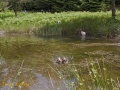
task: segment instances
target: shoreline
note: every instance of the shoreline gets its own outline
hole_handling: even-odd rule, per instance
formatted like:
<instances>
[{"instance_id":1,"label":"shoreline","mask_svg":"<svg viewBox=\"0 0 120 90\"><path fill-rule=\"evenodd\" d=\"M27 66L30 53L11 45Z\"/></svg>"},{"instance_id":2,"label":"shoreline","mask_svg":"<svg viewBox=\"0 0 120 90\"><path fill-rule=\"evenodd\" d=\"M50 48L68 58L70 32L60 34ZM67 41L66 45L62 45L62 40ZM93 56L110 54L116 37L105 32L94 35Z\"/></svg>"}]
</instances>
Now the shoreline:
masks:
<instances>
[{"instance_id":1,"label":"shoreline","mask_svg":"<svg viewBox=\"0 0 120 90\"><path fill-rule=\"evenodd\" d=\"M32 32L26 33L25 32L17 32L15 33L15 32L14 33L10 33L3 30L0 31L0 37L3 37L4 36L5 37L5 36L9 36L10 34L11 36L19 36L19 35L22 36L22 35L35 35L35 33ZM114 46L116 42L117 46L120 46L120 34L113 38L114 37L110 38L110 39L113 39L114 40L114 43L112 45ZM102 37L102 38L106 38L107 39L107 37ZM104 45L109 45L108 43ZM100 36L99 38L97 37L98 39L101 38ZM75 46L79 46L79 45L75 45ZM43 36L43 35L40 35L40 36ZM53 37L54 35L52 35ZM46 38L47 36L45 36ZM66 35L69 36L69 35ZM77 35L76 35L77 38ZM57 36L59 36L57 35ZM39 34L38 34L39 35ZM49 35L48 35L49 36ZM109 39L109 38L108 39ZM98 45L98 44L97 44ZM111 45L110 45L111 46Z\"/></svg>"}]
</instances>

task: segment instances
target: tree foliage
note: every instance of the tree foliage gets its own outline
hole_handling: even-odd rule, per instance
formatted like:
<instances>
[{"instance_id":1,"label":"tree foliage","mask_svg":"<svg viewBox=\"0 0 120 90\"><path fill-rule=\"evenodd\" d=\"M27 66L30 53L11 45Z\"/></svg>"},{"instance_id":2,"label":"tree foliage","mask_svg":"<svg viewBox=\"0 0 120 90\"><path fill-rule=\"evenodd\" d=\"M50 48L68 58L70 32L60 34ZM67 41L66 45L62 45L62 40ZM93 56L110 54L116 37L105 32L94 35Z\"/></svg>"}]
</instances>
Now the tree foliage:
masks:
<instances>
[{"instance_id":1,"label":"tree foliage","mask_svg":"<svg viewBox=\"0 0 120 90\"><path fill-rule=\"evenodd\" d=\"M115 12L115 4L116 4L117 7L120 7L120 0L0 0L0 9L1 11L4 11L4 9L6 6L10 6L11 5L11 8L10 9L12 9L15 12L15 16L17 16L17 12L18 10L30 10L31 11L31 10L34 10L34 11L42 11L43 12L44 11L44 12L48 12L49 11L49 12L53 12L54 13L54 12L62 12L62 11L91 11L91 12L96 12L96 11L108 11L108 10L112 10L112 12ZM112 3L113 1L115 2L115 4ZM112 7L114 5L114 7ZM114 14L113 16L115 16ZM112 3L112 4L111 3ZM112 5L112 6L111 5ZM114 9L113 9L114 8ZM113 13L112 13L113 14Z\"/></svg>"},{"instance_id":2,"label":"tree foliage","mask_svg":"<svg viewBox=\"0 0 120 90\"><path fill-rule=\"evenodd\" d=\"M0 11L4 11L4 10L7 6L8 4L9 3L4 0L0 0Z\"/></svg>"},{"instance_id":3,"label":"tree foliage","mask_svg":"<svg viewBox=\"0 0 120 90\"><path fill-rule=\"evenodd\" d=\"M21 4L32 1L30 0L8 0L9 4L13 5L12 6L13 11L14 9L15 15L16 17L17 15L17 11Z\"/></svg>"},{"instance_id":4,"label":"tree foliage","mask_svg":"<svg viewBox=\"0 0 120 90\"><path fill-rule=\"evenodd\" d=\"M96 11L101 11L99 10L106 11L107 11L111 9L111 0L34 0L34 1L27 3L26 4L26 9L29 10L41 11L41 10L53 12L69 11L93 11L91 12ZM120 6L120 0L115 0L116 6Z\"/></svg>"},{"instance_id":5,"label":"tree foliage","mask_svg":"<svg viewBox=\"0 0 120 90\"><path fill-rule=\"evenodd\" d=\"M101 6L100 3L96 2L84 2L83 4L82 2L81 9L83 11L92 11L90 12L100 11L101 10Z\"/></svg>"}]
</instances>

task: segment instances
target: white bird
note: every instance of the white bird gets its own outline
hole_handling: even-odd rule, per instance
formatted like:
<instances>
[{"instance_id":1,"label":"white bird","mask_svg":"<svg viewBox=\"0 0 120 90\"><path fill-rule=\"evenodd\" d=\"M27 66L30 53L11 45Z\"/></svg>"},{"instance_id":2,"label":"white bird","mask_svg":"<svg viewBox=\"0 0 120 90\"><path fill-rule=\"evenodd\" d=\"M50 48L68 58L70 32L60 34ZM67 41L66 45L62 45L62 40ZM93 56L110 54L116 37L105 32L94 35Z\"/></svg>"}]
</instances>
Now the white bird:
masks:
<instances>
[{"instance_id":1,"label":"white bird","mask_svg":"<svg viewBox=\"0 0 120 90\"><path fill-rule=\"evenodd\" d=\"M62 21L58 20L58 24L62 23L60 22Z\"/></svg>"},{"instance_id":2,"label":"white bird","mask_svg":"<svg viewBox=\"0 0 120 90\"><path fill-rule=\"evenodd\" d=\"M81 30L81 35L84 36L86 35L86 32L82 31Z\"/></svg>"}]
</instances>

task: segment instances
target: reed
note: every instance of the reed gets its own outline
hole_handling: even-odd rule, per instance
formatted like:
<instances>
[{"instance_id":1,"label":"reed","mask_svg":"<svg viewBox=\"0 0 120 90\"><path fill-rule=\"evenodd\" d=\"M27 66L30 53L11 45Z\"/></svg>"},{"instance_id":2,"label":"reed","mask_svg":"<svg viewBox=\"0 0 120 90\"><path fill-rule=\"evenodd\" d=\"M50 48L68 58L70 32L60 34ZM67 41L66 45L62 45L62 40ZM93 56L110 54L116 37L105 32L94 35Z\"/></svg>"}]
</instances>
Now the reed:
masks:
<instances>
[{"instance_id":1,"label":"reed","mask_svg":"<svg viewBox=\"0 0 120 90\"><path fill-rule=\"evenodd\" d=\"M81 66L79 64L65 65L65 67L62 66L62 68L53 68L50 66L58 75L62 81L63 80L65 83L66 87L67 85L68 90L118 90L120 89L119 84L120 86L119 80L120 78L118 77L116 77L116 79L111 78L113 77L108 76L108 72L106 67L105 66L104 57L101 65L101 63L100 62L96 61L95 63L91 57L89 62L88 60L86 63L87 66L85 67L87 72L86 71L87 75L83 74L84 69L83 71L82 68L83 70L83 66L81 69ZM67 82L64 81L66 81L67 79Z\"/></svg>"},{"instance_id":2,"label":"reed","mask_svg":"<svg viewBox=\"0 0 120 90\"><path fill-rule=\"evenodd\" d=\"M12 12L0 12L0 30L3 30L7 32L8 33L18 33L22 34L25 33L29 34L33 33L38 34L45 36L50 35L73 35L77 34L77 30L80 29L84 30L85 31L90 35L98 35L102 36L105 35L118 34L119 31L120 33L120 18L119 16L120 12L118 11L117 10L117 15L116 20L113 20L111 17L111 12L93 12L95 13L89 12L69 12L53 13L55 14L49 13L42 13L38 12L34 13L28 12L25 13L19 12L19 16L18 17L14 17L14 13Z\"/></svg>"}]
</instances>

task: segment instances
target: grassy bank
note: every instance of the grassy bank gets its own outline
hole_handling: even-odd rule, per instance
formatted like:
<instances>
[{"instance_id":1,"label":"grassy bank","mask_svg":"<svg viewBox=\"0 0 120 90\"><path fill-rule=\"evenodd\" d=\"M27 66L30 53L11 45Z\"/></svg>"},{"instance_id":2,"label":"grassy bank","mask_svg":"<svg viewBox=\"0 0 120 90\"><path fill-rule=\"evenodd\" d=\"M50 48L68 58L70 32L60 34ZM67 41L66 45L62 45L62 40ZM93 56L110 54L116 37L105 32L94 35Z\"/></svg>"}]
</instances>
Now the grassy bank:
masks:
<instances>
[{"instance_id":1,"label":"grassy bank","mask_svg":"<svg viewBox=\"0 0 120 90\"><path fill-rule=\"evenodd\" d=\"M47 13L33 12L35 13L27 12L25 13L19 12L19 16L17 17L15 17L13 12L0 12L0 30L9 33L22 33L20 34L26 33L30 33L30 34L34 33L44 35L59 35L63 34L66 35L70 35L79 34L79 32L81 29L87 32L87 34L91 35L108 36L108 35L110 36L118 34L120 31L120 13L118 10L117 13L117 19L115 20L111 19L111 12L97 12L93 13L89 12L66 12L58 13L50 14L52 13Z\"/></svg>"}]
</instances>

